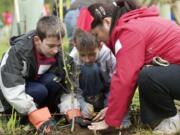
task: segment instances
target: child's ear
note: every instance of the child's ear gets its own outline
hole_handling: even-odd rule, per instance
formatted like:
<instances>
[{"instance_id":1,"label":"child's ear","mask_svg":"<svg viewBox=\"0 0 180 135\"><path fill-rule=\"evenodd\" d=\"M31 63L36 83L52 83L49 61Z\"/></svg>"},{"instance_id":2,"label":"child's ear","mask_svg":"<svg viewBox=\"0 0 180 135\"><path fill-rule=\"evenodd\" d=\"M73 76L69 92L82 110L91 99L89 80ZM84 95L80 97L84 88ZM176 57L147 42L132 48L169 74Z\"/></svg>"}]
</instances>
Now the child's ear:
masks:
<instances>
[{"instance_id":1,"label":"child's ear","mask_svg":"<svg viewBox=\"0 0 180 135\"><path fill-rule=\"evenodd\" d=\"M76 45L75 41L71 41L71 44L76 47Z\"/></svg>"},{"instance_id":2,"label":"child's ear","mask_svg":"<svg viewBox=\"0 0 180 135\"><path fill-rule=\"evenodd\" d=\"M41 38L40 40L39 36L34 36L33 39L35 45L39 46L41 43Z\"/></svg>"},{"instance_id":3,"label":"child's ear","mask_svg":"<svg viewBox=\"0 0 180 135\"><path fill-rule=\"evenodd\" d=\"M109 26L111 25L111 18L107 17L106 16L103 20L103 24L105 24Z\"/></svg>"},{"instance_id":4,"label":"child's ear","mask_svg":"<svg viewBox=\"0 0 180 135\"><path fill-rule=\"evenodd\" d=\"M98 44L98 49L101 50L103 45L102 41L101 43L100 41Z\"/></svg>"}]
</instances>

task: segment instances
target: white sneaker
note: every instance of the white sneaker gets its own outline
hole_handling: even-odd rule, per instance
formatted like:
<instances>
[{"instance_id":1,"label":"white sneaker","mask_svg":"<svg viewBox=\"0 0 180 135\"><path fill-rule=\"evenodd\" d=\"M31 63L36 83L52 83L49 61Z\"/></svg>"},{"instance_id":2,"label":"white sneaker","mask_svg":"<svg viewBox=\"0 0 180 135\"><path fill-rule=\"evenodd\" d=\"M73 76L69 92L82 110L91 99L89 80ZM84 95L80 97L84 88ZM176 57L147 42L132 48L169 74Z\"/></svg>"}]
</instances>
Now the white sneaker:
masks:
<instances>
[{"instance_id":1,"label":"white sneaker","mask_svg":"<svg viewBox=\"0 0 180 135\"><path fill-rule=\"evenodd\" d=\"M175 116L165 119L156 127L155 128L153 131L153 134L160 135L174 135L178 133L180 133L180 115L178 112Z\"/></svg>"}]
</instances>

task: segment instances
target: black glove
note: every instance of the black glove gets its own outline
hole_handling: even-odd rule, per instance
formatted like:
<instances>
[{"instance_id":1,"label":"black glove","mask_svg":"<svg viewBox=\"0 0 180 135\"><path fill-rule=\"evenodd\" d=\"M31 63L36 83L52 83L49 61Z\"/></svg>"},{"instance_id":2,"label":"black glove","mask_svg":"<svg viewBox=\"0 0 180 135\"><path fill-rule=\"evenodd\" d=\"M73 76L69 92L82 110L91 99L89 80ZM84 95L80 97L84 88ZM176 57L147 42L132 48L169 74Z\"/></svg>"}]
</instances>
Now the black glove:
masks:
<instances>
[{"instance_id":1,"label":"black glove","mask_svg":"<svg viewBox=\"0 0 180 135\"><path fill-rule=\"evenodd\" d=\"M39 135L44 135L45 133L45 129L49 129L47 128L51 129L55 127L56 123L54 119L51 119L43 123L40 127L37 132L38 134Z\"/></svg>"},{"instance_id":2,"label":"black glove","mask_svg":"<svg viewBox=\"0 0 180 135\"><path fill-rule=\"evenodd\" d=\"M91 124L91 121L87 119L83 119L82 117L75 117L75 124L76 122L79 126L84 127L86 127Z\"/></svg>"}]
</instances>

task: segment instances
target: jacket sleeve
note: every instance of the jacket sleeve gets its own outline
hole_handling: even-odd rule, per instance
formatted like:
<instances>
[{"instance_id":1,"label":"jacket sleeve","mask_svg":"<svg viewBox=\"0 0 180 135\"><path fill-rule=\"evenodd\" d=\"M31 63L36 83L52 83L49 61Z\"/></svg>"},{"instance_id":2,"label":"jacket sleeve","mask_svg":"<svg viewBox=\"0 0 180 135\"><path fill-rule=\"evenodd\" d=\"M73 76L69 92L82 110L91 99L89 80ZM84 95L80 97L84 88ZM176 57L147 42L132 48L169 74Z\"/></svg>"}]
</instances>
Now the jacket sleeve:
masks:
<instances>
[{"instance_id":1,"label":"jacket sleeve","mask_svg":"<svg viewBox=\"0 0 180 135\"><path fill-rule=\"evenodd\" d=\"M10 105L16 109L19 113L23 114L27 114L35 110L36 108L36 106L31 96L25 93L25 80L21 72L23 69L23 63L21 60L21 59L16 52L16 50L14 46L13 46L6 52L2 60L0 68L0 86L2 90L2 92L5 98L9 103Z\"/></svg>"},{"instance_id":2,"label":"jacket sleeve","mask_svg":"<svg viewBox=\"0 0 180 135\"><path fill-rule=\"evenodd\" d=\"M111 78L113 73L115 69L116 63L116 59L113 53L110 51L109 54L109 56L107 60L107 70L109 73L109 77Z\"/></svg>"},{"instance_id":3,"label":"jacket sleeve","mask_svg":"<svg viewBox=\"0 0 180 135\"><path fill-rule=\"evenodd\" d=\"M115 70L112 77L110 89L110 94L108 100L108 109L105 118L106 123L111 126L116 127L120 126L121 123L128 109L128 107L132 99L132 97L134 93L139 72L144 63L145 55L145 51L144 53L145 47L144 40L142 36L139 33L128 30L123 30L125 31L118 35L118 37L115 41L114 47L115 51L114 50L116 57L116 65Z\"/></svg>"}]
</instances>

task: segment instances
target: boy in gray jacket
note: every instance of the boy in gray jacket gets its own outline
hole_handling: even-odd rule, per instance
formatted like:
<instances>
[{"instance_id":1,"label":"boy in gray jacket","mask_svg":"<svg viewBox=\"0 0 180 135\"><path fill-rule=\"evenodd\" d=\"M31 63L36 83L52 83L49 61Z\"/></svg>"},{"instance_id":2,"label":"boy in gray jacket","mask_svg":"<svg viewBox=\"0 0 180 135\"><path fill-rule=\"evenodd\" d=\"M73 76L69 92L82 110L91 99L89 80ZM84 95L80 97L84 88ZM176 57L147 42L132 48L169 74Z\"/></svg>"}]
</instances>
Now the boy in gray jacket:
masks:
<instances>
[{"instance_id":1,"label":"boy in gray jacket","mask_svg":"<svg viewBox=\"0 0 180 135\"><path fill-rule=\"evenodd\" d=\"M91 119L93 118L95 113L93 112L98 112L102 109L106 107L107 103L107 99L109 91L110 82L111 80L111 76L115 67L115 65L116 61L114 56L110 50L102 43L99 45L95 38L91 33L82 31L81 29L77 29L74 35L74 38L75 46L71 52L70 55L74 60L75 65L80 67L79 84L80 88L77 92L75 98L76 96L77 100L74 110L72 109L71 108L69 104L69 108L68 106L68 102L70 103L70 96L66 94L62 96L60 109L62 113L67 114L65 115L71 114L73 114L68 112L73 111L74 111L74 114L79 109L81 116L86 119ZM67 116L67 117L71 119L71 116Z\"/></svg>"}]
</instances>

